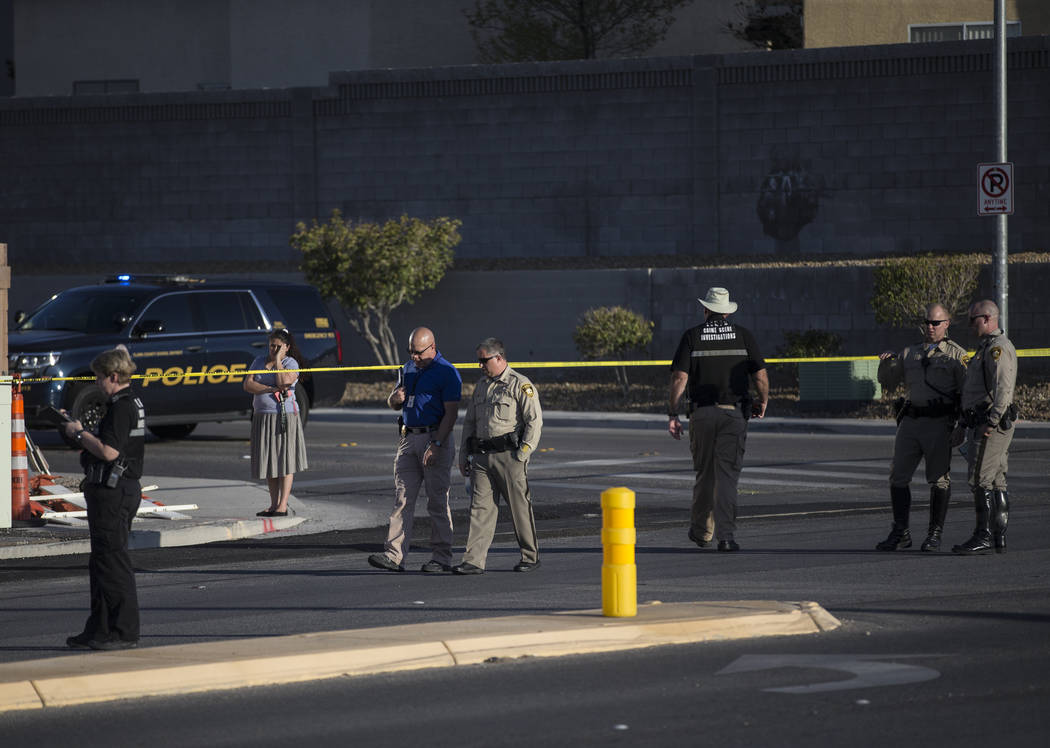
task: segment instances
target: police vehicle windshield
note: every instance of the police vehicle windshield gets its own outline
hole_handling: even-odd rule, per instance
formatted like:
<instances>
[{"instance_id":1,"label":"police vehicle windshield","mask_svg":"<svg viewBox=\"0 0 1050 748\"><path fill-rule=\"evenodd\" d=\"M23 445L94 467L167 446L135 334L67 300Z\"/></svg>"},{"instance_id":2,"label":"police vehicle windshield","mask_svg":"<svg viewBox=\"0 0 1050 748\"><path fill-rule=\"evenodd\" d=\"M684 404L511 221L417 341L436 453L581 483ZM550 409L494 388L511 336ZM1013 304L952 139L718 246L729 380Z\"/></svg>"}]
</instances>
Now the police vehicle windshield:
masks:
<instances>
[{"instance_id":1,"label":"police vehicle windshield","mask_svg":"<svg viewBox=\"0 0 1050 748\"><path fill-rule=\"evenodd\" d=\"M55 296L34 311L16 327L16 331L45 330L63 330L88 334L113 334L123 330L146 298L143 294L130 291L98 293L96 289L86 288L67 291Z\"/></svg>"}]
</instances>

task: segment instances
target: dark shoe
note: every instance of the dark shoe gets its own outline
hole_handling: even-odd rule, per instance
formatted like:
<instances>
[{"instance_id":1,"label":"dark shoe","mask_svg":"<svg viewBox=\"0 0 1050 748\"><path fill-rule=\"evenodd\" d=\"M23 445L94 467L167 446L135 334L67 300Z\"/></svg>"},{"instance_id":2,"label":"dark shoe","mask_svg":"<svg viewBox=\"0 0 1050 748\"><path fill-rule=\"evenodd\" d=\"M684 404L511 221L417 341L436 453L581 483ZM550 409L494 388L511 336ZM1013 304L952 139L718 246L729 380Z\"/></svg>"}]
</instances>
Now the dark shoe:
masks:
<instances>
[{"instance_id":1,"label":"dark shoe","mask_svg":"<svg viewBox=\"0 0 1050 748\"><path fill-rule=\"evenodd\" d=\"M983 555L993 550L993 544L992 533L990 529L990 517L992 513L993 491L989 489L978 488L973 491L975 503L976 523L974 531L970 539L959 545L953 546L952 551L957 554L964 555Z\"/></svg>"},{"instance_id":2,"label":"dark shoe","mask_svg":"<svg viewBox=\"0 0 1050 748\"><path fill-rule=\"evenodd\" d=\"M138 640L129 640L113 639L104 641L92 640L87 642L87 646L92 650L109 651L125 650L137 648L138 644Z\"/></svg>"},{"instance_id":3,"label":"dark shoe","mask_svg":"<svg viewBox=\"0 0 1050 748\"><path fill-rule=\"evenodd\" d=\"M943 528L950 499L950 486L942 488L935 485L930 488L930 519L927 536L919 549L924 552L934 551L940 548Z\"/></svg>"},{"instance_id":4,"label":"dark shoe","mask_svg":"<svg viewBox=\"0 0 1050 748\"><path fill-rule=\"evenodd\" d=\"M479 575L484 573L484 569L481 568L468 562L464 562L452 567L452 573L460 575Z\"/></svg>"},{"instance_id":5,"label":"dark shoe","mask_svg":"<svg viewBox=\"0 0 1050 748\"><path fill-rule=\"evenodd\" d=\"M274 512L269 509L261 511L256 513L256 516L263 517L269 517L274 516Z\"/></svg>"},{"instance_id":6,"label":"dark shoe","mask_svg":"<svg viewBox=\"0 0 1050 748\"><path fill-rule=\"evenodd\" d=\"M288 511L271 511L268 516L279 517L284 517L288 515Z\"/></svg>"},{"instance_id":7,"label":"dark shoe","mask_svg":"<svg viewBox=\"0 0 1050 748\"><path fill-rule=\"evenodd\" d=\"M993 548L992 540L989 533L981 534L975 533L969 540L962 544L953 546L952 552L961 555L982 555L991 552Z\"/></svg>"},{"instance_id":8,"label":"dark shoe","mask_svg":"<svg viewBox=\"0 0 1050 748\"><path fill-rule=\"evenodd\" d=\"M1006 553L1006 533L1009 515L1009 496L1006 490L997 489L993 491L989 526L993 537L995 553Z\"/></svg>"},{"instance_id":9,"label":"dark shoe","mask_svg":"<svg viewBox=\"0 0 1050 748\"><path fill-rule=\"evenodd\" d=\"M404 572L404 567L393 562L389 557L384 554L373 554L368 557L368 563L372 566L378 569L395 572Z\"/></svg>"},{"instance_id":10,"label":"dark shoe","mask_svg":"<svg viewBox=\"0 0 1050 748\"><path fill-rule=\"evenodd\" d=\"M513 567L513 571L518 572L530 572L539 567L541 564L539 560L532 562L521 561Z\"/></svg>"},{"instance_id":11,"label":"dark shoe","mask_svg":"<svg viewBox=\"0 0 1050 748\"><path fill-rule=\"evenodd\" d=\"M710 544L710 540L704 540L696 535L690 527L688 534L688 539L695 543L699 548L707 548Z\"/></svg>"},{"instance_id":12,"label":"dark shoe","mask_svg":"<svg viewBox=\"0 0 1050 748\"><path fill-rule=\"evenodd\" d=\"M921 545L920 550L924 552L929 552L938 550L940 546L942 531L940 528L930 530L928 535Z\"/></svg>"},{"instance_id":13,"label":"dark shoe","mask_svg":"<svg viewBox=\"0 0 1050 748\"><path fill-rule=\"evenodd\" d=\"M433 573L448 572L452 571L452 567L449 565L443 564L435 560L430 560L422 565L420 571L426 573Z\"/></svg>"},{"instance_id":14,"label":"dark shoe","mask_svg":"<svg viewBox=\"0 0 1050 748\"><path fill-rule=\"evenodd\" d=\"M66 645L71 648L76 649L89 649L90 636L85 633L80 634L75 636L71 636L66 639Z\"/></svg>"},{"instance_id":15,"label":"dark shoe","mask_svg":"<svg viewBox=\"0 0 1050 748\"><path fill-rule=\"evenodd\" d=\"M718 540L717 550L723 552L734 552L740 550L740 546L732 539Z\"/></svg>"},{"instance_id":16,"label":"dark shoe","mask_svg":"<svg viewBox=\"0 0 1050 748\"><path fill-rule=\"evenodd\" d=\"M885 540L877 543L876 550L883 551L894 551L911 547L912 543L910 531L907 527L902 528L895 525Z\"/></svg>"}]
</instances>

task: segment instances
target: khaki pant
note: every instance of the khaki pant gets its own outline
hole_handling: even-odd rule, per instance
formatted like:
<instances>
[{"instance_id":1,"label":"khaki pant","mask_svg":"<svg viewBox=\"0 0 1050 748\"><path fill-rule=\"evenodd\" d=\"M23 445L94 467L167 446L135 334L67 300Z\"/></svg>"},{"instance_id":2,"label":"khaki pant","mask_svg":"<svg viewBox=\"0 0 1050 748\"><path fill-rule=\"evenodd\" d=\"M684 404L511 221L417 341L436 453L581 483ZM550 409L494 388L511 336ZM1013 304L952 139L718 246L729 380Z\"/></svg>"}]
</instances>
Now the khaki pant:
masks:
<instances>
[{"instance_id":1,"label":"khaki pant","mask_svg":"<svg viewBox=\"0 0 1050 748\"><path fill-rule=\"evenodd\" d=\"M747 434L747 423L738 407L704 406L693 410L689 420L690 444L696 476L691 514L691 528L694 535L704 540L710 540L713 536L719 539L732 539L735 532L737 508L737 486L742 466Z\"/></svg>"},{"instance_id":2,"label":"khaki pant","mask_svg":"<svg viewBox=\"0 0 1050 748\"><path fill-rule=\"evenodd\" d=\"M1014 427L1004 431L997 428L986 438L979 436L973 428L969 431L967 444L968 482L971 489L1007 490L1008 450L1014 434Z\"/></svg>"},{"instance_id":3,"label":"khaki pant","mask_svg":"<svg viewBox=\"0 0 1050 748\"><path fill-rule=\"evenodd\" d=\"M437 460L434 465L423 467L423 455L432 437L426 433L409 433L401 437L394 464L395 502L390 518L387 538L384 546L386 555L400 565L410 548L416 501L421 487L425 488L427 499L427 510L431 520L431 545L432 559L446 565L451 565L453 532L449 500L450 475L455 449L450 437L437 451Z\"/></svg>"},{"instance_id":4,"label":"khaki pant","mask_svg":"<svg viewBox=\"0 0 1050 748\"><path fill-rule=\"evenodd\" d=\"M472 496L469 531L463 561L484 569L486 564L486 557L494 535L498 517L497 495L506 497L521 554L521 560L528 563L538 562L538 550L533 509L529 491L526 463L517 460L512 451L497 453L475 454L472 468Z\"/></svg>"},{"instance_id":5,"label":"khaki pant","mask_svg":"<svg viewBox=\"0 0 1050 748\"><path fill-rule=\"evenodd\" d=\"M890 479L891 487L908 487L920 461L925 459L925 476L928 484L942 488L948 488L950 484L951 434L953 423L948 417L932 417L912 418L907 416L902 419L896 433Z\"/></svg>"}]
</instances>

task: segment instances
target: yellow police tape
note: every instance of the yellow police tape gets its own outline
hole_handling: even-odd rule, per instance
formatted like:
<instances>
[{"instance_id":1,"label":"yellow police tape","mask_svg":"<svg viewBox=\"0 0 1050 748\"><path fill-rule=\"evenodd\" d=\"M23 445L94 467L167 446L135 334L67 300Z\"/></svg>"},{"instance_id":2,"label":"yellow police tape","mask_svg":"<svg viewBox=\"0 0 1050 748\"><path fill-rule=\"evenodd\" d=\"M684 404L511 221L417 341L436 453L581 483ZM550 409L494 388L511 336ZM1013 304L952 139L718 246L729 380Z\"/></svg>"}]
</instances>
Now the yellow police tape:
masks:
<instances>
[{"instance_id":1,"label":"yellow police tape","mask_svg":"<svg viewBox=\"0 0 1050 748\"><path fill-rule=\"evenodd\" d=\"M173 367L164 370L147 368L146 373L132 375L131 379L144 381L146 386L152 380L161 380L167 387L179 384L193 385L206 383L217 384L224 382L236 383L241 382L249 375L260 374L273 374L272 370L248 370L245 363L226 366L221 364L195 371L191 368ZM622 361L566 361L544 362L509 362L514 369L534 368L569 368L659 366L668 367L672 364L670 360L626 360ZM832 356L828 357L786 357L765 359L766 364L820 363L880 360L878 356ZM401 364L393 365L379 365L316 367L291 370L300 373L379 371L391 371L399 369ZM94 376L42 377L15 378L10 375L0 375L0 385L11 385L15 379L22 383L81 381L94 381ZM1017 357L1050 357L1050 348L1018 349ZM477 362L452 364L456 369L470 369L478 367Z\"/></svg>"}]
</instances>

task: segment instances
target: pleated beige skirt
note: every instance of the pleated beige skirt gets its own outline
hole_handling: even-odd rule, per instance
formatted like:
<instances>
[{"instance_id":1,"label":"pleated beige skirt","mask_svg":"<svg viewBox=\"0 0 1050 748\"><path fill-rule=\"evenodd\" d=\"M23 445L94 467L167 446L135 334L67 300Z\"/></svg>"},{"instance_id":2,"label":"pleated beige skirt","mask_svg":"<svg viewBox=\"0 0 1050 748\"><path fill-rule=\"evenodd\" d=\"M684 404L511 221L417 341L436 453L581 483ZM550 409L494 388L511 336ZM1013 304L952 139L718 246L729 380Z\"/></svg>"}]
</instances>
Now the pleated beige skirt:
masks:
<instances>
[{"instance_id":1,"label":"pleated beige skirt","mask_svg":"<svg viewBox=\"0 0 1050 748\"><path fill-rule=\"evenodd\" d=\"M254 413L252 420L250 456L252 476L258 479L273 478L296 473L307 469L308 465L305 442L301 420L298 414L287 414L287 433L277 433L279 415L275 413Z\"/></svg>"}]
</instances>

